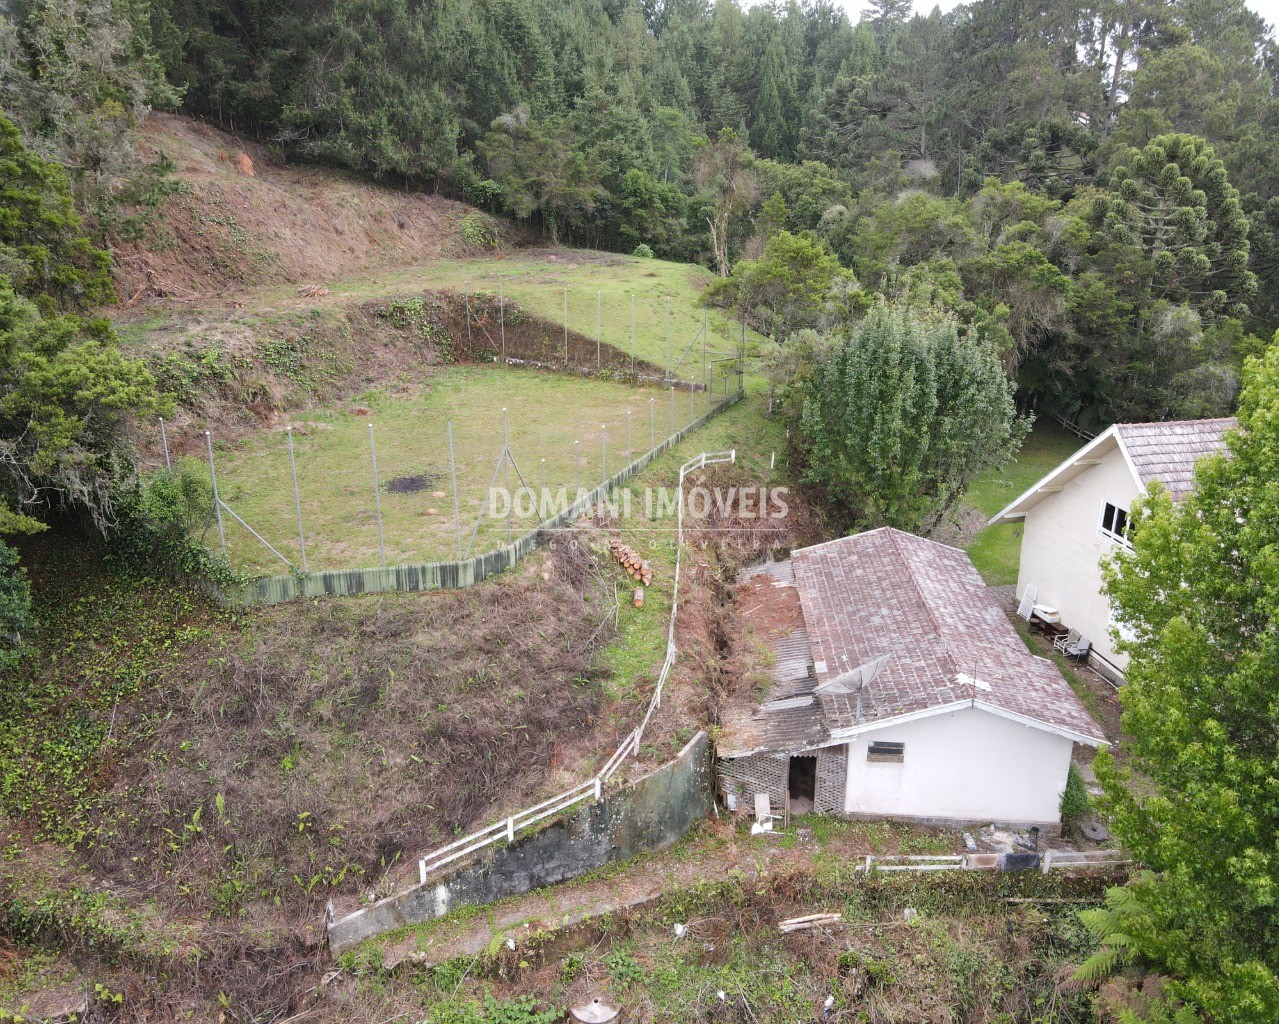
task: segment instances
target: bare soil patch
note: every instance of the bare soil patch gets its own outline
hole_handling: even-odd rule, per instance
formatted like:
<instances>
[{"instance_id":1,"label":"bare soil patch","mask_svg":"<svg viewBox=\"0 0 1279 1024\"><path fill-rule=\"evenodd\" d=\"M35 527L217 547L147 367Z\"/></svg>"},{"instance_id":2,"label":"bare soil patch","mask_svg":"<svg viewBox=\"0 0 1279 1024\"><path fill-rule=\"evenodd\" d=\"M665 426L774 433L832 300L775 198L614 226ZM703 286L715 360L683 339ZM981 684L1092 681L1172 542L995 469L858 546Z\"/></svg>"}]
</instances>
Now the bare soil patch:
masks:
<instances>
[{"instance_id":1,"label":"bare soil patch","mask_svg":"<svg viewBox=\"0 0 1279 1024\"><path fill-rule=\"evenodd\" d=\"M251 285L265 283L320 283L383 266L474 253L457 231L462 218L476 211L466 205L430 195L379 187L329 169L284 165L264 148L177 114L152 113L141 128L140 143L144 157L170 156L184 191L165 200L146 237L137 243L119 245L114 252L117 293L125 300L158 299L187 302L233 293ZM247 176L236 168L234 156L242 151L252 159L255 174Z\"/></svg>"}]
</instances>

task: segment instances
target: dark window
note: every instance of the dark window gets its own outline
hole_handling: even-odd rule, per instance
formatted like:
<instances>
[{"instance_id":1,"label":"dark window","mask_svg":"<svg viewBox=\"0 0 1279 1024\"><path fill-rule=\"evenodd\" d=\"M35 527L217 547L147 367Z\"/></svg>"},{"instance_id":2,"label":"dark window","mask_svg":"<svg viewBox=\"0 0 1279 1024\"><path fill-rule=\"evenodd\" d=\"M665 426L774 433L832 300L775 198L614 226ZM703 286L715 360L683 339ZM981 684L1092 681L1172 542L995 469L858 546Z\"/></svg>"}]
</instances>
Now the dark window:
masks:
<instances>
[{"instance_id":1,"label":"dark window","mask_svg":"<svg viewBox=\"0 0 1279 1024\"><path fill-rule=\"evenodd\" d=\"M1122 543L1127 543L1128 515L1127 511L1107 501L1103 506L1101 529L1103 534Z\"/></svg>"},{"instance_id":2,"label":"dark window","mask_svg":"<svg viewBox=\"0 0 1279 1024\"><path fill-rule=\"evenodd\" d=\"M893 762L900 763L904 761L904 743L900 742L872 741L868 748L867 761L872 762Z\"/></svg>"}]
</instances>

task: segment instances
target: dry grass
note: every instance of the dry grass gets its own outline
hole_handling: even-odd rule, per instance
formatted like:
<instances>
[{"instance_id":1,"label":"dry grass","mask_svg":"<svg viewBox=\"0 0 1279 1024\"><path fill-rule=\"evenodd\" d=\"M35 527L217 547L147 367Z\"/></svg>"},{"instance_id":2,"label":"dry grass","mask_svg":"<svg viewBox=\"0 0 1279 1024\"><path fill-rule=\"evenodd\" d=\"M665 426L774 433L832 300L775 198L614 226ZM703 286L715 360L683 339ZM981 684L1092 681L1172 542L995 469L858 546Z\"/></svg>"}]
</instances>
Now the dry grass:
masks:
<instances>
[{"instance_id":1,"label":"dry grass","mask_svg":"<svg viewBox=\"0 0 1279 1024\"><path fill-rule=\"evenodd\" d=\"M613 596L586 547L563 545L521 573L469 591L287 605L260 612L228 646L190 650L122 727L131 740L119 758L107 811L98 824L92 862L123 885L142 886L192 910L234 917L279 905L315 911L327 898L352 907L357 893L377 886L397 864L538 794L564 768L580 769L579 740L604 750L608 736L596 734L604 704L595 653L613 635Z\"/></svg>"}]
</instances>

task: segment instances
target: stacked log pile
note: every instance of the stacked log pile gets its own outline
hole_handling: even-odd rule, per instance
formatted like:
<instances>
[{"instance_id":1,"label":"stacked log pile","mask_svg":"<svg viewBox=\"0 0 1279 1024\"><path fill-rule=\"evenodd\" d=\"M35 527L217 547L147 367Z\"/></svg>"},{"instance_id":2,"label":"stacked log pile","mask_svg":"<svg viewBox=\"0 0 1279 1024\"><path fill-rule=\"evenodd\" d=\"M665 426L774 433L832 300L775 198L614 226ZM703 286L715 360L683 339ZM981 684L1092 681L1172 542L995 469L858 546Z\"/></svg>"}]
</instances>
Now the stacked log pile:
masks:
<instances>
[{"instance_id":1,"label":"stacked log pile","mask_svg":"<svg viewBox=\"0 0 1279 1024\"><path fill-rule=\"evenodd\" d=\"M648 562L640 557L632 548L616 539L610 542L610 554L627 572L630 577L646 586L652 582L653 572Z\"/></svg>"}]
</instances>

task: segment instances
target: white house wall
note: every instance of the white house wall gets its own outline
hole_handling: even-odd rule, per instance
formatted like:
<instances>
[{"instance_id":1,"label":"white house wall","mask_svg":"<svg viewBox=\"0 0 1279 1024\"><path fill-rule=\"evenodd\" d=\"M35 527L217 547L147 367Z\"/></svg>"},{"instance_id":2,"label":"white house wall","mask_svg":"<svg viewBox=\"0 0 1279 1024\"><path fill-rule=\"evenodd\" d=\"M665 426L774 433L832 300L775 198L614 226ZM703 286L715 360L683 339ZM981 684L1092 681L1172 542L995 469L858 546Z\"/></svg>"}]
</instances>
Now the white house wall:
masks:
<instances>
[{"instance_id":1,"label":"white house wall","mask_svg":"<svg viewBox=\"0 0 1279 1024\"><path fill-rule=\"evenodd\" d=\"M882 816L942 821L989 821L1057 826L1060 818L1060 800L1066 784L1073 745L1068 739L972 707L879 729L857 737L849 743L845 813L863 816ZM876 740L905 743L904 758L900 763L867 762L868 743Z\"/></svg>"},{"instance_id":2,"label":"white house wall","mask_svg":"<svg viewBox=\"0 0 1279 1024\"><path fill-rule=\"evenodd\" d=\"M1093 644L1095 653L1122 671L1127 667L1127 657L1114 651L1109 629L1111 609L1101 590L1100 561L1115 551L1115 543L1103 537L1099 531L1103 503L1110 502L1129 511L1140 492L1119 448L1114 448L1101 457L1100 465L1089 467L1065 484L1062 491L1046 496L1025 514L1017 590L1019 598L1029 584L1038 588L1037 603L1060 609L1063 625L1076 629Z\"/></svg>"}]
</instances>

